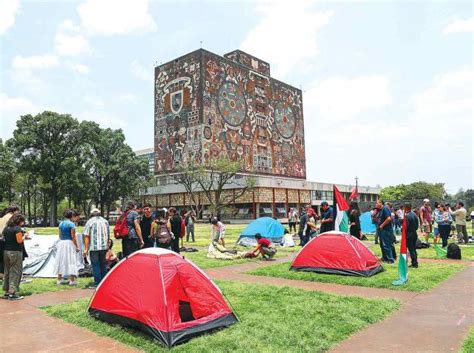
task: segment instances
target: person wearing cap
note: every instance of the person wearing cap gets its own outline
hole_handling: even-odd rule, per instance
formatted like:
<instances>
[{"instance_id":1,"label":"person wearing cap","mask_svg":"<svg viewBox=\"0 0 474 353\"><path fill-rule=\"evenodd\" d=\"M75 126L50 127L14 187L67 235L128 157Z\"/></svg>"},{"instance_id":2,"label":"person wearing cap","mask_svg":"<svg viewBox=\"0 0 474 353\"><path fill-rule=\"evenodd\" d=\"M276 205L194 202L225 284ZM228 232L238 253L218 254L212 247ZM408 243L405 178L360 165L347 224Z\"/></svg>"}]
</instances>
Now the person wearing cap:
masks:
<instances>
[{"instance_id":1,"label":"person wearing cap","mask_svg":"<svg viewBox=\"0 0 474 353\"><path fill-rule=\"evenodd\" d=\"M423 201L423 205L420 209L420 216L422 233L425 238L425 241L428 242L429 240L429 236L431 232L432 215L432 211L430 205L430 200L428 199L424 199Z\"/></svg>"},{"instance_id":2,"label":"person wearing cap","mask_svg":"<svg viewBox=\"0 0 474 353\"><path fill-rule=\"evenodd\" d=\"M329 205L327 201L323 201L321 204L322 213L321 218L321 222L320 233L328 232L329 231L333 231L335 228L333 214L333 208Z\"/></svg>"},{"instance_id":3,"label":"person wearing cap","mask_svg":"<svg viewBox=\"0 0 474 353\"><path fill-rule=\"evenodd\" d=\"M87 222L84 228L83 234L84 242L84 249L83 256L86 257L89 253L94 280L93 288L97 287L105 276L106 274L106 257L110 235L110 230L108 221L102 217L100 212L97 208L91 209L91 217Z\"/></svg>"}]
</instances>

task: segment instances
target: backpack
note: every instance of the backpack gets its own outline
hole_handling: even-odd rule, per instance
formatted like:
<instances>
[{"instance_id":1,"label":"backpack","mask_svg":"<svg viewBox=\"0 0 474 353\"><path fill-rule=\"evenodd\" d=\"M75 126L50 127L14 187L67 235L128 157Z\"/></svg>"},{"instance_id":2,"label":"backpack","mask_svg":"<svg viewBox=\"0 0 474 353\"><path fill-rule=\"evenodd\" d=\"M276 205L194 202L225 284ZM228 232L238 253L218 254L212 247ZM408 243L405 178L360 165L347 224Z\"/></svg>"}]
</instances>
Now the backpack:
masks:
<instances>
[{"instance_id":1,"label":"backpack","mask_svg":"<svg viewBox=\"0 0 474 353\"><path fill-rule=\"evenodd\" d=\"M161 245L168 246L171 244L172 237L166 223L159 223L155 234L156 239L157 243Z\"/></svg>"},{"instance_id":2,"label":"backpack","mask_svg":"<svg viewBox=\"0 0 474 353\"><path fill-rule=\"evenodd\" d=\"M126 220L129 212L127 211L122 214L117 221L114 226L114 235L115 239L122 239L127 237L129 233L128 225L127 224Z\"/></svg>"},{"instance_id":3,"label":"backpack","mask_svg":"<svg viewBox=\"0 0 474 353\"><path fill-rule=\"evenodd\" d=\"M416 244L416 249L430 248L430 244L422 241L418 238L417 237Z\"/></svg>"},{"instance_id":4,"label":"backpack","mask_svg":"<svg viewBox=\"0 0 474 353\"><path fill-rule=\"evenodd\" d=\"M454 243L452 243L448 245L447 250L447 258L452 259L456 259L461 260L461 251L460 247L456 244Z\"/></svg>"}]
</instances>

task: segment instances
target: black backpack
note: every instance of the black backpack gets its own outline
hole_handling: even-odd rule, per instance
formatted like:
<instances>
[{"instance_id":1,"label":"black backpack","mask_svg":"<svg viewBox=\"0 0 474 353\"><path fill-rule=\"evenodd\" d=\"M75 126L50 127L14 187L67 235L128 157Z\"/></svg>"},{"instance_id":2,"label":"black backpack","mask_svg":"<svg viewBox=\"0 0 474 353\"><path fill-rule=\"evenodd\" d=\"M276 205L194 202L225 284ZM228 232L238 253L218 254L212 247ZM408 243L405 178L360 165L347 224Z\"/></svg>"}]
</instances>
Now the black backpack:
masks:
<instances>
[{"instance_id":1,"label":"black backpack","mask_svg":"<svg viewBox=\"0 0 474 353\"><path fill-rule=\"evenodd\" d=\"M416 249L430 248L430 244L422 241L418 238L417 237L416 244Z\"/></svg>"},{"instance_id":2,"label":"black backpack","mask_svg":"<svg viewBox=\"0 0 474 353\"><path fill-rule=\"evenodd\" d=\"M452 259L456 259L461 260L461 251L460 247L456 244L454 243L452 243L448 245L447 250L447 258Z\"/></svg>"}]
</instances>

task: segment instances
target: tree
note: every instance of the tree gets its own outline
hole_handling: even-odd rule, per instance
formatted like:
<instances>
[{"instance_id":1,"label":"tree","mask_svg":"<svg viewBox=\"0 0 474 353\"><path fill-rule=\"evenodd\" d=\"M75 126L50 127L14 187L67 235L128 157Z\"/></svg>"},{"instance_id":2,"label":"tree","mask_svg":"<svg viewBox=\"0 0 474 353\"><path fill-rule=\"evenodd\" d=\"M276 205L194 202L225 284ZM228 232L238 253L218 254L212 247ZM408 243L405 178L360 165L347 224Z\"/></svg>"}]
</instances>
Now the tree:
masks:
<instances>
[{"instance_id":1,"label":"tree","mask_svg":"<svg viewBox=\"0 0 474 353\"><path fill-rule=\"evenodd\" d=\"M10 204L13 200L14 196L14 191L13 187L17 169L11 149L3 143L0 138L0 202L4 202L4 197Z\"/></svg>"},{"instance_id":2,"label":"tree","mask_svg":"<svg viewBox=\"0 0 474 353\"><path fill-rule=\"evenodd\" d=\"M408 200L429 198L430 199L444 199L447 195L443 183L429 183L420 181L413 183L406 185L407 184L402 184L395 186L391 186L383 188L380 193L380 198L388 200Z\"/></svg>"},{"instance_id":3,"label":"tree","mask_svg":"<svg viewBox=\"0 0 474 353\"><path fill-rule=\"evenodd\" d=\"M204 208L204 204L201 198L202 189L198 181L201 171L201 167L191 162L186 166L182 166L177 169L177 174L173 174L173 178L176 184L180 184L185 188L187 196L190 201L190 206L195 212L199 218Z\"/></svg>"},{"instance_id":4,"label":"tree","mask_svg":"<svg viewBox=\"0 0 474 353\"><path fill-rule=\"evenodd\" d=\"M255 181L253 177L239 174L238 173L242 168L240 161L231 161L225 158L221 158L211 162L209 165L199 167L196 177L197 184L199 185L211 207L211 209L219 217L224 209L227 208L248 191L254 187ZM232 189L232 192L226 192L226 189Z\"/></svg>"},{"instance_id":5,"label":"tree","mask_svg":"<svg viewBox=\"0 0 474 353\"><path fill-rule=\"evenodd\" d=\"M20 160L20 163L27 161L31 172L36 172L42 177L44 182L49 185L50 212L49 222L50 226L55 226L57 219L57 207L61 194L64 190L65 184L68 180L67 176L71 171L71 165L73 165L79 143L79 138L78 121L67 114L62 114L46 111L35 116L29 115L22 116L17 122L17 127L14 132L11 144Z\"/></svg>"},{"instance_id":6,"label":"tree","mask_svg":"<svg viewBox=\"0 0 474 353\"><path fill-rule=\"evenodd\" d=\"M99 125L93 122L83 121L80 126L81 138L86 158L85 169L93 181L93 188L94 192L92 198L94 202L98 205L103 213L109 213L111 205L117 200L133 194L139 189L140 185L146 181L149 176L148 165L146 161L137 158L130 147L125 142L125 136L121 130L105 129L101 129Z\"/></svg>"}]
</instances>

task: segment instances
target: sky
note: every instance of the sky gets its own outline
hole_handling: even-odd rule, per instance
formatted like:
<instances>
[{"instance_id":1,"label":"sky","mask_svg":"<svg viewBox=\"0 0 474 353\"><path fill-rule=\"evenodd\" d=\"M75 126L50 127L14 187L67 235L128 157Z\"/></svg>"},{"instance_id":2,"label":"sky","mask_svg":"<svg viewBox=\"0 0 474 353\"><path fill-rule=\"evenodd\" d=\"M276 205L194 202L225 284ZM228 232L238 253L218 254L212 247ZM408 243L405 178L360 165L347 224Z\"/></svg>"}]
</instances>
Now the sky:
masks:
<instances>
[{"instance_id":1,"label":"sky","mask_svg":"<svg viewBox=\"0 0 474 353\"><path fill-rule=\"evenodd\" d=\"M418 181L443 182L450 193L474 187L473 172L473 44L474 20L471 1L311 1L307 0L199 1L97 0L62 1L0 0L0 139L11 138L17 119L23 114L36 114L46 109L69 114L79 119L96 121L104 127L122 128L132 149L153 147L153 67L202 47L220 55L239 48L270 63L272 76L303 90L307 169L307 180L351 184L358 175L360 185L385 186Z\"/></svg>"}]
</instances>

